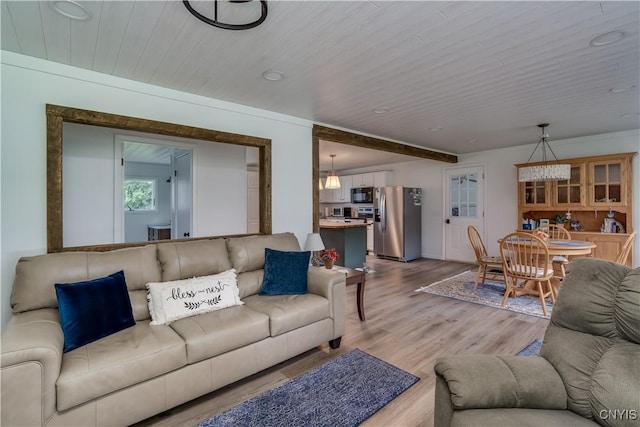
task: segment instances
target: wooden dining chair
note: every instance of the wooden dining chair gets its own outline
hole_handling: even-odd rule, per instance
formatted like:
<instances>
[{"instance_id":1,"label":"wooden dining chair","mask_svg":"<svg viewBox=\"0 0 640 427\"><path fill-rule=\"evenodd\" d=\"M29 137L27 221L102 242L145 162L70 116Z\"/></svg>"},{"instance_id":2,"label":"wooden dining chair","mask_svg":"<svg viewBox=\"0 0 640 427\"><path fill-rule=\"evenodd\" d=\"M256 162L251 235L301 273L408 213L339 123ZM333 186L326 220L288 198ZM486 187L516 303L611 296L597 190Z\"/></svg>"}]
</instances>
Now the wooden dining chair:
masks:
<instances>
[{"instance_id":1,"label":"wooden dining chair","mask_svg":"<svg viewBox=\"0 0 640 427\"><path fill-rule=\"evenodd\" d=\"M538 227L537 230L543 231L548 234L550 240L572 240L571 235L569 231L564 228L564 226L554 224L550 224L546 226ZM559 282L566 276L566 267L570 261L567 255L554 255L552 258L552 267L554 270L554 276Z\"/></svg>"},{"instance_id":2,"label":"wooden dining chair","mask_svg":"<svg viewBox=\"0 0 640 427\"><path fill-rule=\"evenodd\" d=\"M478 271L476 275L473 289L475 290L481 278L481 283L484 283L487 277L493 280L505 281L502 269L502 259L498 256L492 256L488 255L486 248L478 230L473 226L468 226L468 236L475 253L478 266Z\"/></svg>"},{"instance_id":3,"label":"wooden dining chair","mask_svg":"<svg viewBox=\"0 0 640 427\"><path fill-rule=\"evenodd\" d=\"M550 264L549 251L547 246L543 240L529 233L514 232L501 239L500 250L506 282L506 290L501 303L504 307L508 297L512 295L516 297L523 294L538 295L544 316L548 315L545 300L548 296L555 304L555 296L551 282L554 272ZM523 282L523 286L519 286L518 281Z\"/></svg>"},{"instance_id":4,"label":"wooden dining chair","mask_svg":"<svg viewBox=\"0 0 640 427\"><path fill-rule=\"evenodd\" d=\"M629 235L627 239L623 245L621 250L617 257L616 256L615 262L619 264L626 265L634 241L636 237L637 232L635 231Z\"/></svg>"}]
</instances>

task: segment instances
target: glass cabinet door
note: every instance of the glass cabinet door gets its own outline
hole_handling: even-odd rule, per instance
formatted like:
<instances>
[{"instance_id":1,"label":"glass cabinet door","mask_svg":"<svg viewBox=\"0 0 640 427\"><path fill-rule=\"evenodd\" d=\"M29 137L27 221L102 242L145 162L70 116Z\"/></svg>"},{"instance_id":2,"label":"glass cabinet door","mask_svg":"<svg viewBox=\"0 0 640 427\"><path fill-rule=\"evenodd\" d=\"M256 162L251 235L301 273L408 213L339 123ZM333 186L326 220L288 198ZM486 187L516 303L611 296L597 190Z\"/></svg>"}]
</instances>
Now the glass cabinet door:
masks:
<instances>
[{"instance_id":1,"label":"glass cabinet door","mask_svg":"<svg viewBox=\"0 0 640 427\"><path fill-rule=\"evenodd\" d=\"M625 203L625 187L623 181L622 172L623 166L621 161L611 161L609 162L592 162L590 165L590 203L595 205L612 206L621 205Z\"/></svg>"},{"instance_id":2,"label":"glass cabinet door","mask_svg":"<svg viewBox=\"0 0 640 427\"><path fill-rule=\"evenodd\" d=\"M521 192L523 199L522 204L529 207L534 206L547 206L549 201L548 192L549 187L546 182L526 182L519 184L523 187Z\"/></svg>"},{"instance_id":3,"label":"glass cabinet door","mask_svg":"<svg viewBox=\"0 0 640 427\"><path fill-rule=\"evenodd\" d=\"M569 180L561 180L554 183L554 197L555 205L572 206L581 206L585 205L584 183L585 169L585 164L577 164L571 166L571 174Z\"/></svg>"}]
</instances>

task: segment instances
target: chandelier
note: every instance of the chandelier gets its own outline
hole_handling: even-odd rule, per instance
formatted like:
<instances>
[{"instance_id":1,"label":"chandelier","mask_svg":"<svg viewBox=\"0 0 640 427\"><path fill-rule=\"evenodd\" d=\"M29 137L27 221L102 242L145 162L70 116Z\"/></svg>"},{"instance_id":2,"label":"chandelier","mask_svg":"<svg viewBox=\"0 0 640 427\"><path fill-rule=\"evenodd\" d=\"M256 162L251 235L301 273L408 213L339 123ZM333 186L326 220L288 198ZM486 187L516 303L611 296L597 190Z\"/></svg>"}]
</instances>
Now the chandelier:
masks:
<instances>
[{"instance_id":1,"label":"chandelier","mask_svg":"<svg viewBox=\"0 0 640 427\"><path fill-rule=\"evenodd\" d=\"M210 25L220 28L230 30L244 30L253 28L259 26L266 19L268 10L266 0L260 0L261 8L261 15L256 21L240 24L234 24L221 22L218 18L218 0L213 0L213 18L208 17L196 11L190 3L190 0L183 0L183 3L189 12L202 21ZM228 0L229 3L248 3L254 0Z\"/></svg>"},{"instance_id":2,"label":"chandelier","mask_svg":"<svg viewBox=\"0 0 640 427\"><path fill-rule=\"evenodd\" d=\"M544 130L550 124L544 123L536 125L542 130L542 135L527 162L527 165L535 153L539 146L542 146L542 163L535 165L529 165L519 168L519 174L518 178L519 182L529 182L550 181L567 180L570 178L571 168L570 164L560 164L548 142L548 135ZM552 155L555 161L547 161L547 148Z\"/></svg>"},{"instance_id":3,"label":"chandelier","mask_svg":"<svg viewBox=\"0 0 640 427\"><path fill-rule=\"evenodd\" d=\"M341 187L341 185L338 177L335 173L333 161L335 156L337 155L334 154L330 154L332 165L331 170L325 181L325 189L337 189Z\"/></svg>"}]
</instances>

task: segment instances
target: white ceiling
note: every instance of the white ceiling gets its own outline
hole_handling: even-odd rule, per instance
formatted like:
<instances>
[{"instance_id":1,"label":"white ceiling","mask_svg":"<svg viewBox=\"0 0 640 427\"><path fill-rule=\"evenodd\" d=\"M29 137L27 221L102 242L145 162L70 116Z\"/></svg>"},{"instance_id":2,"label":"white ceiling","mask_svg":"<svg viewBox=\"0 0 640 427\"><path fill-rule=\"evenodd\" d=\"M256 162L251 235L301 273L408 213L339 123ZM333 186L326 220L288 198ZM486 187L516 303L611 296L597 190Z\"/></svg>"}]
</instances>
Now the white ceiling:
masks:
<instances>
[{"instance_id":1,"label":"white ceiling","mask_svg":"<svg viewBox=\"0 0 640 427\"><path fill-rule=\"evenodd\" d=\"M1 49L157 85L313 120L318 123L457 154L536 142L539 136L538 123L549 122L550 140L640 128L640 99L638 89L640 70L640 1L610 2L577 1L562 2L302 1L269 1L266 21L258 27L247 31L231 31L211 27L189 14L181 1L77 1L94 15L90 21L74 21L53 12L46 1L1 1ZM237 4L221 3L221 13L231 12L230 20L253 19L257 15L258 2ZM590 41L597 35L621 29L627 36L615 44L591 48ZM271 82L260 77L263 71L272 69L285 73L284 81ZM202 13L211 2L193 2ZM635 86L626 92L614 93L609 89ZM388 107L386 114L375 114L372 109ZM320 164L323 171L330 162L329 157Z\"/></svg>"}]
</instances>

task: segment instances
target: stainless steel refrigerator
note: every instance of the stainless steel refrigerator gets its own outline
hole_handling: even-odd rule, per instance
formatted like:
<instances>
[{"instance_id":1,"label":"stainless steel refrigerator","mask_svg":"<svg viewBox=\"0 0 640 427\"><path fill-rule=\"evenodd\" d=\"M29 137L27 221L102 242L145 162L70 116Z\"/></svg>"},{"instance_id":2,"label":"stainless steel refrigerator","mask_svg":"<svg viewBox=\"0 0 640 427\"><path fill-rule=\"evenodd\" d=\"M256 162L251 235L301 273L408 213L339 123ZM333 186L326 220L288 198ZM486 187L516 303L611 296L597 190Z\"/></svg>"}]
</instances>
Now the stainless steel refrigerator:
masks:
<instances>
[{"instance_id":1,"label":"stainless steel refrigerator","mask_svg":"<svg viewBox=\"0 0 640 427\"><path fill-rule=\"evenodd\" d=\"M421 257L421 223L422 189L397 186L390 187L377 187L374 192L374 252L377 256L406 261L414 260Z\"/></svg>"}]
</instances>

